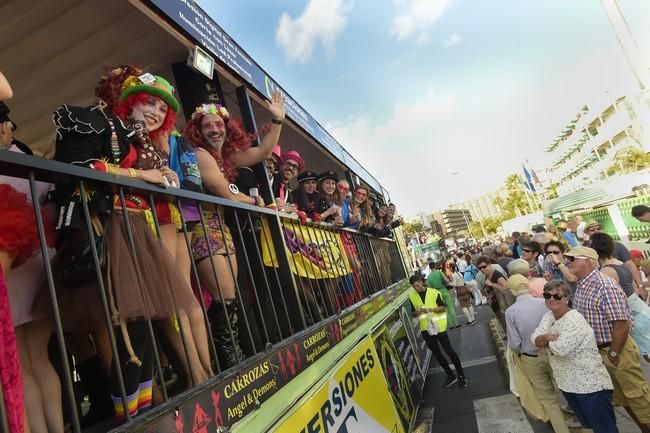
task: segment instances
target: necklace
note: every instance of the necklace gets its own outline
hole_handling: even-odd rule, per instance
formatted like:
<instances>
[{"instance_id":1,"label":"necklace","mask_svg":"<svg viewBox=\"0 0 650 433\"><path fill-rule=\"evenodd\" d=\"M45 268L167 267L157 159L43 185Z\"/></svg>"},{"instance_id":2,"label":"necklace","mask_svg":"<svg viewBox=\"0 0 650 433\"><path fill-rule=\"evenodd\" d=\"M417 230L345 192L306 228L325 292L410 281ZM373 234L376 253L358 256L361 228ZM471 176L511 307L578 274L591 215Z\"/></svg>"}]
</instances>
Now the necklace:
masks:
<instances>
[{"instance_id":1,"label":"necklace","mask_svg":"<svg viewBox=\"0 0 650 433\"><path fill-rule=\"evenodd\" d=\"M136 133L136 141L138 145L138 160L136 164L136 168L141 169L147 169L160 168L168 165L168 155L163 151L156 148L153 144L143 122L138 120L133 120L132 128Z\"/></svg>"}]
</instances>

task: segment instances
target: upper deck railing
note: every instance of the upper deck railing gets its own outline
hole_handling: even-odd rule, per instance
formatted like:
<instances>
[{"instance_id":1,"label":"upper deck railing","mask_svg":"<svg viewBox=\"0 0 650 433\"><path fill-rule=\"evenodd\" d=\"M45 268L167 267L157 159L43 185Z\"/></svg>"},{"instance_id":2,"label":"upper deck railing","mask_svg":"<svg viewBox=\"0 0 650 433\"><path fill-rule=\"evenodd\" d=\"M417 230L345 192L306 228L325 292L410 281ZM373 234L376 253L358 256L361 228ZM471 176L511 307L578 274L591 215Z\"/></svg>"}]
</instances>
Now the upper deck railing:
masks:
<instances>
[{"instance_id":1,"label":"upper deck railing","mask_svg":"<svg viewBox=\"0 0 650 433\"><path fill-rule=\"evenodd\" d=\"M225 379L239 374L264 357L277 354L298 337L328 325L333 318L347 317L354 306L364 302L407 276L396 241L330 225L305 222L288 214L176 188L163 188L137 180L108 174L81 167L7 151L0 151L0 174L24 179L30 183L33 203L38 203L36 181L76 185L83 209L83 232L89 240L95 272L94 281L85 287L101 305L101 326L89 331L81 331L82 338L92 335L98 352L102 351L99 335L105 335L108 342L103 356L121 367L128 364L122 345L127 334L131 334L131 346L145 345L150 349L156 407L136 415L125 409L123 421L101 423L101 431L119 426L119 431L135 429L162 413L173 411L194 396L220 389ZM226 242L221 255L235 259L224 261L226 269L208 260L209 267L193 259L188 264L207 340L212 376L200 381L195 373L201 360L191 355L197 343L188 340L187 326L202 327L181 318L188 312L176 310L167 318L145 314L125 324L116 319L113 285L106 272L106 261L100 262L101 253L92 222L93 210L87 205L91 191L105 191L119 198L111 217L122 219L128 250L125 254L131 261L140 285L149 273L164 273L159 269L140 269L143 256L152 253L139 247L137 231L143 228L133 222L142 215L126 207L127 195L136 195L149 205L149 228L158 238L162 235L155 204L166 200L180 208L190 205L198 207L200 218L195 225L206 227L206 209L210 209L220 228L223 240L232 236L232 245ZM79 359L70 344L70 333L79 333L65 307L70 291L56 280L59 263L47 248L42 248L44 284L43 294L52 302L47 312L54 324L66 414L74 432L81 432L81 397L77 381ZM116 395L123 408L129 408L130 401L128 366L105 372L115 379ZM178 229L183 235L184 247L192 258L192 239L198 235L180 211ZM36 223L41 245L45 245L49 229L39 206L34 206ZM229 416L230 406L225 406L221 426L228 427L254 409L254 404ZM170 387L167 366L173 366L179 377L185 374L186 386ZM224 293L225 276L234 280L235 298L231 303L214 301L229 298ZM142 287L133 287L133 296L141 296L145 303L149 302ZM179 336L180 347L176 347L163 329L173 329L171 339ZM134 322L142 323L142 336L128 327ZM210 258L214 253L209 238L204 234ZM5 412L0 411L0 426L6 426ZM214 284L204 280L207 267ZM353 315L348 321L359 319Z\"/></svg>"}]
</instances>

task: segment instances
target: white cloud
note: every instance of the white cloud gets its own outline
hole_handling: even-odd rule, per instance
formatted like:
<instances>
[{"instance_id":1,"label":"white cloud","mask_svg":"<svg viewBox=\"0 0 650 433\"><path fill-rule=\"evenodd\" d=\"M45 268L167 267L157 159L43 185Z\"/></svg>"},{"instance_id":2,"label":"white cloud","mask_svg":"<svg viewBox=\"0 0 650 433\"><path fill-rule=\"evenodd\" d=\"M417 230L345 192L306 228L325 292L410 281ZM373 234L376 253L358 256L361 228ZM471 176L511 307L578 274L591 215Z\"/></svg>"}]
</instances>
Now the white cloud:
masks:
<instances>
[{"instance_id":1,"label":"white cloud","mask_svg":"<svg viewBox=\"0 0 650 433\"><path fill-rule=\"evenodd\" d=\"M390 34L400 40L404 40L414 38L418 41L422 41L422 38L426 38L427 31L434 22L439 19L451 4L452 0L397 0L395 3L400 10L397 16L393 19L391 27Z\"/></svg>"},{"instance_id":2,"label":"white cloud","mask_svg":"<svg viewBox=\"0 0 650 433\"><path fill-rule=\"evenodd\" d=\"M401 214L413 217L417 212L429 208L434 194L433 187L439 188L439 176L451 171L441 167L446 165L443 158L438 158L438 152L442 150L435 136L435 130L447 124L456 106L456 97L452 94L438 94L430 87L419 100L412 103L396 102L386 120L381 120L369 115L360 115L326 127L340 143L344 144L363 166L369 168L371 172L391 194L391 198L397 203Z\"/></svg>"},{"instance_id":3,"label":"white cloud","mask_svg":"<svg viewBox=\"0 0 650 433\"><path fill-rule=\"evenodd\" d=\"M428 32L423 32L417 37L416 42L419 45L427 45L431 40L431 38Z\"/></svg>"},{"instance_id":4,"label":"white cloud","mask_svg":"<svg viewBox=\"0 0 650 433\"><path fill-rule=\"evenodd\" d=\"M347 15L351 9L351 6L344 4L342 0L310 0L300 16L293 18L286 13L281 15L276 32L276 43L284 49L286 58L290 61L305 63L311 58L316 44L320 41L328 56L333 56L335 52L335 41L347 24Z\"/></svg>"},{"instance_id":5,"label":"white cloud","mask_svg":"<svg viewBox=\"0 0 650 433\"><path fill-rule=\"evenodd\" d=\"M442 41L442 45L446 48L449 48L459 44L462 40L462 38L456 33L452 34Z\"/></svg>"}]
</instances>

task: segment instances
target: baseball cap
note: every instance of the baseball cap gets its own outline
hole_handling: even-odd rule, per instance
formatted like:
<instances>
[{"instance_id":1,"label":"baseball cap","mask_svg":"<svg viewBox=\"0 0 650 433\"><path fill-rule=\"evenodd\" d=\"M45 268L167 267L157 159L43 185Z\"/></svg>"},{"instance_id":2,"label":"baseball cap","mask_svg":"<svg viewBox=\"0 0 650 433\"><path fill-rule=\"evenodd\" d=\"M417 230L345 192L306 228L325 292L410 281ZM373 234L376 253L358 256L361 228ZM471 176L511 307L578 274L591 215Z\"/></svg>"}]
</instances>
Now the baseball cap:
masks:
<instances>
[{"instance_id":1,"label":"baseball cap","mask_svg":"<svg viewBox=\"0 0 650 433\"><path fill-rule=\"evenodd\" d=\"M516 274L509 277L506 284L506 288L510 290L514 296L519 296L517 295L528 293L528 287L529 283L528 278L520 274Z\"/></svg>"},{"instance_id":2,"label":"baseball cap","mask_svg":"<svg viewBox=\"0 0 650 433\"><path fill-rule=\"evenodd\" d=\"M572 257L581 257L590 258L594 260L598 260L599 258L597 252L593 249L588 247L580 246L572 249L564 254L565 256Z\"/></svg>"},{"instance_id":3,"label":"baseball cap","mask_svg":"<svg viewBox=\"0 0 650 433\"><path fill-rule=\"evenodd\" d=\"M595 220L591 220L586 222L585 230L586 230L590 228L596 226L602 227L602 224L600 223Z\"/></svg>"},{"instance_id":4,"label":"baseball cap","mask_svg":"<svg viewBox=\"0 0 650 433\"><path fill-rule=\"evenodd\" d=\"M643 253L639 250L634 249L629 251L632 259L644 258L643 257Z\"/></svg>"}]
</instances>

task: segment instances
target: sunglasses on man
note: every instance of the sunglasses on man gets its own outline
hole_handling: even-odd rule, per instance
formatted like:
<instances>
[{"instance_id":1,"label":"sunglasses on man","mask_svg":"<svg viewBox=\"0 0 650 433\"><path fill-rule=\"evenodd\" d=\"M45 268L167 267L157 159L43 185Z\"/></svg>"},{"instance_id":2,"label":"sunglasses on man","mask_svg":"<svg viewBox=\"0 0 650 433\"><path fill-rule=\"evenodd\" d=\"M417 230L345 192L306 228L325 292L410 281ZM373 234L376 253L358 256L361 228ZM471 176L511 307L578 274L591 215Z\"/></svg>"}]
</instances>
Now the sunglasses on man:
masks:
<instances>
[{"instance_id":1,"label":"sunglasses on man","mask_svg":"<svg viewBox=\"0 0 650 433\"><path fill-rule=\"evenodd\" d=\"M571 262L572 262L576 259L580 259L585 260L590 259L589 257L579 256L567 256L567 259Z\"/></svg>"}]
</instances>

